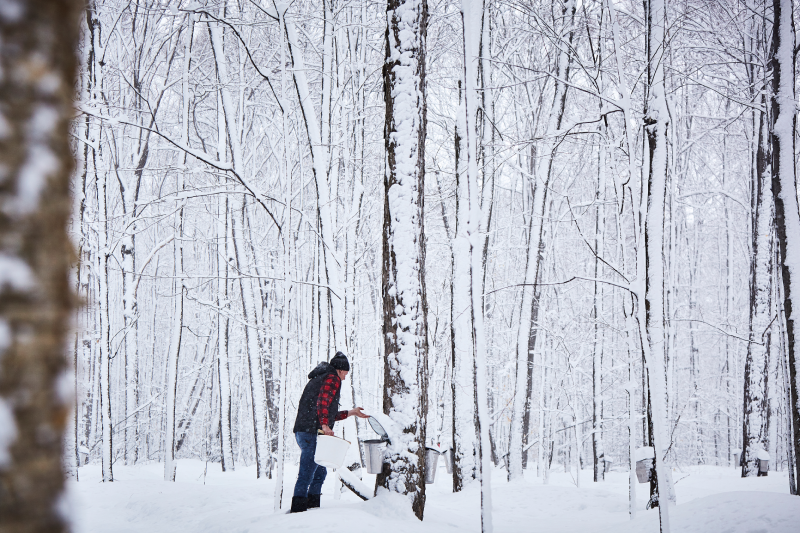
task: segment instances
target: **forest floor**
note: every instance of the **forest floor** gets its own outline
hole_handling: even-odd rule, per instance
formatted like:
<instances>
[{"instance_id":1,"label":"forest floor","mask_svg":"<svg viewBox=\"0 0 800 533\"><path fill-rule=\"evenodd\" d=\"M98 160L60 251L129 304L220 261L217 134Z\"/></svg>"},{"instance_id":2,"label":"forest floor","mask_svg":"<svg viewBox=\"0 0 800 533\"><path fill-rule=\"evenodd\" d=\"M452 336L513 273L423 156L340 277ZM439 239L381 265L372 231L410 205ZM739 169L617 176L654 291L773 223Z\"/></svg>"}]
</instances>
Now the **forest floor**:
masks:
<instances>
[{"instance_id":1,"label":"forest floor","mask_svg":"<svg viewBox=\"0 0 800 533\"><path fill-rule=\"evenodd\" d=\"M338 501L333 498L334 487L330 473L323 489L322 509L291 515L273 513L274 480L255 480L255 467L238 468L235 472L222 473L219 465L184 459L178 462L176 483L162 482L163 464L156 463L129 467L114 465L116 482L103 485L98 464L80 468L78 483L71 482L67 493L75 508L73 519L76 533L141 532L153 533L206 532L241 533L299 531L350 533L409 533L480 532L480 493L477 483L458 494L451 493L451 479L440 462L436 484L428 485L424 522L417 521L400 495L383 495L365 503L348 491ZM556 533L658 533L658 512L644 510L648 485L637 485L638 511L635 521L628 520L628 472L610 472L603 483L591 483L591 470L581 472L581 488L576 487L573 473L553 473L547 486L530 471L524 480L508 483L502 469L493 471L493 517L495 533L539 532ZM669 507L673 533L797 533L800 522L800 498L788 495L788 478L786 472L770 472L768 477L741 479L734 468L702 466L673 471L678 505ZM287 465L283 509L288 509L297 466ZM364 482L374 487L374 476L365 476Z\"/></svg>"}]
</instances>

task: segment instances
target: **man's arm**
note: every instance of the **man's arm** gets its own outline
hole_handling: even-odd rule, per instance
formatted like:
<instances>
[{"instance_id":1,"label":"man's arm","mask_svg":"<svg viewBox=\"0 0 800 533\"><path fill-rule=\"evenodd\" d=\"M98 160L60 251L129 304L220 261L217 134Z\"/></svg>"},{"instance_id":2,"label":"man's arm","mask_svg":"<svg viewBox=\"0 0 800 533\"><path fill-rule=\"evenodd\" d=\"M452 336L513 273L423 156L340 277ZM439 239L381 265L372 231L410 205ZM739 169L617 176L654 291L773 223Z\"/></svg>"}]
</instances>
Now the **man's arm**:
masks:
<instances>
[{"instance_id":1,"label":"man's arm","mask_svg":"<svg viewBox=\"0 0 800 533\"><path fill-rule=\"evenodd\" d=\"M317 415L323 431L326 435L333 435L333 431L329 429L330 415L330 405L341 385L341 381L334 373L327 376L322 385L317 400ZM339 416L342 412L337 412L334 416L334 420L340 420ZM345 412L345 419L348 414Z\"/></svg>"}]
</instances>

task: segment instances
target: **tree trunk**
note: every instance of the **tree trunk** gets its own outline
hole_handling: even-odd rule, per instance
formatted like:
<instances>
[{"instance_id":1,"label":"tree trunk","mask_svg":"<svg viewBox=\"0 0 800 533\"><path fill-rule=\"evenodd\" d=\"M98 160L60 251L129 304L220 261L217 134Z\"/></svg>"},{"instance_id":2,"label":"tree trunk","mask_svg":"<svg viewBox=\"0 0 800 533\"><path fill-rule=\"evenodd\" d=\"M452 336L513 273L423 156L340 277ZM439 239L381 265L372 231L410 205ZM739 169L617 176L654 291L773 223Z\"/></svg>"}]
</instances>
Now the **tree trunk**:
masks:
<instances>
[{"instance_id":1,"label":"tree trunk","mask_svg":"<svg viewBox=\"0 0 800 533\"><path fill-rule=\"evenodd\" d=\"M174 260L175 290L180 293L176 296L175 312L173 319L172 332L167 363L167 374L165 386L166 392L166 430L164 438L164 480L174 482L176 478L175 452L176 448L176 433L175 428L178 373L178 368L181 346L184 312L184 297L185 289L182 278L183 266L183 252L181 243L182 223L182 210L180 211L178 226L178 237L175 241ZM183 187L179 183L179 190Z\"/></svg>"},{"instance_id":2,"label":"tree trunk","mask_svg":"<svg viewBox=\"0 0 800 533\"><path fill-rule=\"evenodd\" d=\"M9 533L68 532L69 526L61 505L64 495L62 461L63 433L70 410L69 399L58 392L66 368L65 350L74 300L68 274L73 254L66 228L72 208L69 184L73 161L68 134L73 115L73 97L79 10L78 2L33 1L5 5L0 30L0 65L4 73L30 73L31 58L36 58L36 75L4 75L0 81L0 95L5 125L0 161L6 172L0 196L0 301L0 495L0 530Z\"/></svg>"},{"instance_id":3,"label":"tree trunk","mask_svg":"<svg viewBox=\"0 0 800 533\"><path fill-rule=\"evenodd\" d=\"M476 459L477 447L475 427L475 399L474 370L475 366L470 295L470 245L467 230L469 218L468 178L466 164L468 160L467 149L466 113L463 101L463 93L459 91L462 100L457 110L455 144L456 182L456 216L455 233L452 244L451 316L452 377L453 443L454 454L453 477L453 492L459 492L469 482L477 478L477 468Z\"/></svg>"},{"instance_id":4,"label":"tree trunk","mask_svg":"<svg viewBox=\"0 0 800 533\"><path fill-rule=\"evenodd\" d=\"M489 206L482 203L478 164L478 142L480 130L478 123L479 97L477 87L479 72L480 45L485 12L483 0L462 0L464 67L464 105L460 108L465 114L464 129L467 161L466 192L467 214L466 225L459 219L459 226L463 227L463 235L468 243L470 291L471 325L474 359L474 373L476 425L478 437L478 462L481 485L481 524L483 533L490 533L493 529L491 487L491 449L489 429L488 398L488 375L484 315L484 249L486 241L485 234L481 232L485 220L484 210L488 211Z\"/></svg>"},{"instance_id":5,"label":"tree trunk","mask_svg":"<svg viewBox=\"0 0 800 533\"><path fill-rule=\"evenodd\" d=\"M640 275L636 278L645 282L644 299L639 298L639 316L640 326L645 325L642 337L642 344L647 371L648 395L651 411L652 438L655 454L654 471L656 494L651 495L651 499L658 501L661 533L670 532L668 497L668 471L664 465L666 440L666 391L663 284L664 280L663 247L664 210L667 170L667 141L666 136L669 117L667 107L664 76L666 11L664 0L649 0L647 4L647 50L648 62L647 105L644 122L647 139L646 162L646 173L643 177L642 198L642 213L645 223L637 263Z\"/></svg>"},{"instance_id":6,"label":"tree trunk","mask_svg":"<svg viewBox=\"0 0 800 533\"><path fill-rule=\"evenodd\" d=\"M218 344L217 355L217 376L219 383L220 409L221 463L222 471L235 471L232 443L232 435L231 418L232 400L230 387L229 344L229 319L225 314L217 312L217 340ZM221 309L227 307L228 291L228 263L226 259L228 255L228 227L230 218L228 212L228 199L220 199L216 226L217 256L217 306Z\"/></svg>"},{"instance_id":7,"label":"tree trunk","mask_svg":"<svg viewBox=\"0 0 800 533\"><path fill-rule=\"evenodd\" d=\"M385 187L383 237L382 280L384 351L384 387L383 412L394 420L402 430L387 449L388 460L375 485L409 496L414 514L422 521L425 503L424 463L427 414L427 315L425 285L424 210L424 184L426 121L425 60L428 15L427 0L389 0L387 6L386 52L383 72L386 113L384 133L387 159L384 183Z\"/></svg>"},{"instance_id":8,"label":"tree trunk","mask_svg":"<svg viewBox=\"0 0 800 533\"><path fill-rule=\"evenodd\" d=\"M800 363L796 351L796 313L800 311L800 302L793 301L800 297L800 215L797 198L795 149L796 122L795 69L794 59L795 37L793 2L784 0L773 0L774 20L771 64L773 73L773 86L771 104L773 127L771 138L772 158L772 190L775 206L775 218L778 244L780 249L787 345L793 439L794 465L796 470L800 464L800 376ZM799 472L795 470L795 479L800 479Z\"/></svg>"},{"instance_id":9,"label":"tree trunk","mask_svg":"<svg viewBox=\"0 0 800 533\"><path fill-rule=\"evenodd\" d=\"M743 431L741 472L743 477L756 476L758 472L757 454L760 449L766 449L768 397L768 366L771 337L769 329L771 322L772 263L773 203L769 181L771 173L768 142L771 127L769 114L762 111L759 129L755 175L756 181L753 185L755 204L753 208L751 276L750 283L750 327L744 371ZM762 104L766 107L766 97L762 97Z\"/></svg>"}]
</instances>

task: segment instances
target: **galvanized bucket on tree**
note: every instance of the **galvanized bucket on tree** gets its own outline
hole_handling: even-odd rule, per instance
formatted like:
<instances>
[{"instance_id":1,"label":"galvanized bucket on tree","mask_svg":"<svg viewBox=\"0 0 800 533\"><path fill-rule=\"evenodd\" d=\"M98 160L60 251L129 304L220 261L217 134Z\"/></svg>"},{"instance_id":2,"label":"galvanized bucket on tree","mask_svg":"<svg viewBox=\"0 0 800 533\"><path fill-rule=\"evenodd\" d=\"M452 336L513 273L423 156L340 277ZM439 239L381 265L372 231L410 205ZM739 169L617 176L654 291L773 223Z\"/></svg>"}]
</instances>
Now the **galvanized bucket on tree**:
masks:
<instances>
[{"instance_id":1,"label":"galvanized bucket on tree","mask_svg":"<svg viewBox=\"0 0 800 533\"><path fill-rule=\"evenodd\" d=\"M758 469L758 477L768 476L770 455L763 449L758 449L756 453Z\"/></svg>"},{"instance_id":2,"label":"galvanized bucket on tree","mask_svg":"<svg viewBox=\"0 0 800 533\"><path fill-rule=\"evenodd\" d=\"M645 483L649 482L651 478L651 474L653 463L652 459L643 459L636 462L636 473L639 483Z\"/></svg>"},{"instance_id":3,"label":"galvanized bucket on tree","mask_svg":"<svg viewBox=\"0 0 800 533\"><path fill-rule=\"evenodd\" d=\"M452 474L453 468L453 452L452 448L440 453L444 458L446 469L448 474Z\"/></svg>"},{"instance_id":4,"label":"galvanized bucket on tree","mask_svg":"<svg viewBox=\"0 0 800 533\"><path fill-rule=\"evenodd\" d=\"M651 478L655 455L653 447L643 447L635 450L634 459L636 462L636 472L639 483L645 483L650 482Z\"/></svg>"},{"instance_id":5,"label":"galvanized bucket on tree","mask_svg":"<svg viewBox=\"0 0 800 533\"><path fill-rule=\"evenodd\" d=\"M386 441L381 439L363 440L364 450L364 460L367 473L372 474L378 474L381 472L383 464L383 452L386 445Z\"/></svg>"},{"instance_id":6,"label":"galvanized bucket on tree","mask_svg":"<svg viewBox=\"0 0 800 533\"><path fill-rule=\"evenodd\" d=\"M439 455L439 451L433 448L426 448L425 463L425 483L430 484L434 483L436 471Z\"/></svg>"}]
</instances>

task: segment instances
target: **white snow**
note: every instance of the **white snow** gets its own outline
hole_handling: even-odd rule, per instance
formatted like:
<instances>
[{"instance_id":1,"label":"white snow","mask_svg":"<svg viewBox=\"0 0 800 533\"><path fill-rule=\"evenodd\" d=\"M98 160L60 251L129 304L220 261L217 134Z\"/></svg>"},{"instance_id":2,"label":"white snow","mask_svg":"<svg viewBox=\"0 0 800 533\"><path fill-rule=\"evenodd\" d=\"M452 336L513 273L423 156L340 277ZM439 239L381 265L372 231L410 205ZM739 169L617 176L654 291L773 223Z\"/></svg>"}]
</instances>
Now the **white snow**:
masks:
<instances>
[{"instance_id":1,"label":"white snow","mask_svg":"<svg viewBox=\"0 0 800 533\"><path fill-rule=\"evenodd\" d=\"M0 291L4 290L7 286L15 290L26 290L32 287L34 283L34 277L32 272L26 263L22 259L4 253L0 253Z\"/></svg>"},{"instance_id":2,"label":"white snow","mask_svg":"<svg viewBox=\"0 0 800 533\"><path fill-rule=\"evenodd\" d=\"M60 116L56 109L48 105L41 105L35 108L27 126L27 134L31 140L26 160L20 171L16 201L15 205L7 206L9 210L21 215L28 214L38 206L39 198L46 185L47 178L59 168L59 160L49 147L49 141L51 134L57 126Z\"/></svg>"},{"instance_id":3,"label":"white snow","mask_svg":"<svg viewBox=\"0 0 800 533\"><path fill-rule=\"evenodd\" d=\"M637 449L634 456L636 462L645 459L652 459L654 456L654 451L653 447L643 447Z\"/></svg>"},{"instance_id":4,"label":"white snow","mask_svg":"<svg viewBox=\"0 0 800 533\"><path fill-rule=\"evenodd\" d=\"M442 460L435 485L428 485L424 522L416 520L403 496L384 492L366 503L348 491L337 502L333 498L334 476L330 472L323 489L322 508L301 514L274 514L271 508L274 480L255 480L255 467L239 466L235 472L222 473L218 464L209 464L206 478L203 474L205 463L180 459L175 484L161 481L161 463L132 467L115 464L115 483L102 484L99 464L80 468L79 482L69 481L69 491L79 506L75 513L75 533L127 532L172 533L177 531L206 532L304 531L353 533L480 532L480 487L475 483L454 495ZM575 487L572 473L552 472L547 486L529 470L523 479L508 484L502 471L496 470L493 478L494 531L511 533L537 531L552 533L658 532L658 511L644 511L648 491L639 491L638 518L631 522L627 516L628 471L611 471L603 483L584 483L581 489ZM771 472L769 477L741 479L739 469L702 466L674 472L678 502L673 508L673 531L705 533L721 532L740 533L760 531L772 533L795 533L800 522L800 498L789 496L786 472ZM283 509L287 511L298 466L287 462ZM374 487L374 477L365 474L364 485ZM588 480L590 469L581 474Z\"/></svg>"},{"instance_id":5,"label":"white snow","mask_svg":"<svg viewBox=\"0 0 800 533\"><path fill-rule=\"evenodd\" d=\"M770 460L770 456L768 452L763 449L759 449L756 453L756 458L760 460Z\"/></svg>"}]
</instances>

